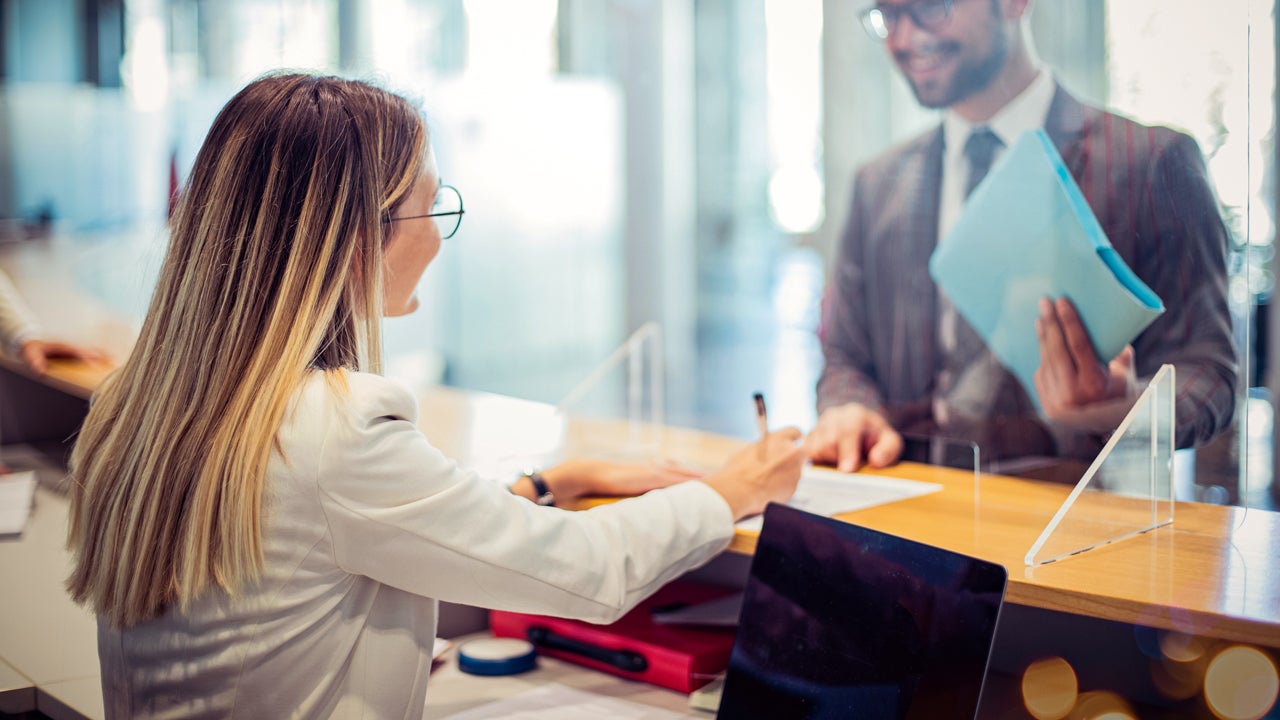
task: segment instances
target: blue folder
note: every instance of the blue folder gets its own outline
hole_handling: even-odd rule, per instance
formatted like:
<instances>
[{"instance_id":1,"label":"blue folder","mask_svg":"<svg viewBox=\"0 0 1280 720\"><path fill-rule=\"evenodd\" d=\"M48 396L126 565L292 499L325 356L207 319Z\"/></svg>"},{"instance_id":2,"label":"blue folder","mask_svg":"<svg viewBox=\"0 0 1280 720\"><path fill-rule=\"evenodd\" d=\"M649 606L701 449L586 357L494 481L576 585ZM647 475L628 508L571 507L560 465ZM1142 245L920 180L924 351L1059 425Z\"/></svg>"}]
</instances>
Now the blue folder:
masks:
<instances>
[{"instance_id":1,"label":"blue folder","mask_svg":"<svg viewBox=\"0 0 1280 720\"><path fill-rule=\"evenodd\" d=\"M937 285L1038 404L1032 376L1039 365L1039 346L1035 331L1039 299L1066 297L1075 304L1099 357L1108 362L1165 310L1161 299L1132 270L1115 251L1049 137L1042 129L1024 133L998 160L983 181L973 190L957 222L931 255L929 270Z\"/></svg>"}]
</instances>

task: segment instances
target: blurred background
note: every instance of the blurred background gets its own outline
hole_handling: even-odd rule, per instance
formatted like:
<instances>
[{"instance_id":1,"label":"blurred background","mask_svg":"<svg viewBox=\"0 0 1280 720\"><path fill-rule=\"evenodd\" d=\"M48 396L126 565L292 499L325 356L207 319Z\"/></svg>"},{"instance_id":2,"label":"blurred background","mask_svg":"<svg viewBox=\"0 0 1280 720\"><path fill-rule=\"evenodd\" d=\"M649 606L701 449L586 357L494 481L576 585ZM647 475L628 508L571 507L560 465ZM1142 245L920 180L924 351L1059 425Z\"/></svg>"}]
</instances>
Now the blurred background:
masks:
<instances>
[{"instance_id":1,"label":"blurred background","mask_svg":"<svg viewBox=\"0 0 1280 720\"><path fill-rule=\"evenodd\" d=\"M322 70L374 80L421 103L431 127L443 178L461 190L468 214L421 284L422 310L387 323L389 373L416 382L437 382L552 402L564 397L648 321L662 327L656 350L666 383L656 390L668 423L749 437L755 430L751 393L766 392L773 422L811 428L821 356L814 333L827 266L844 220L855 167L936 122L937 114L919 108L880 45L863 34L857 16L865 3L848 0L0 0L0 233L7 243L54 235L85 244L79 282L122 316L141 318L164 241L165 214L215 113L231 94L263 71L283 67ZM1274 255L1276 76L1275 0L1037 0L1031 16L1038 52L1059 79L1078 96L1147 122L1171 125L1193 134L1205 153L1232 235L1232 298L1243 370L1237 430L1186 458L1207 501L1273 505L1272 313Z\"/></svg>"}]
</instances>

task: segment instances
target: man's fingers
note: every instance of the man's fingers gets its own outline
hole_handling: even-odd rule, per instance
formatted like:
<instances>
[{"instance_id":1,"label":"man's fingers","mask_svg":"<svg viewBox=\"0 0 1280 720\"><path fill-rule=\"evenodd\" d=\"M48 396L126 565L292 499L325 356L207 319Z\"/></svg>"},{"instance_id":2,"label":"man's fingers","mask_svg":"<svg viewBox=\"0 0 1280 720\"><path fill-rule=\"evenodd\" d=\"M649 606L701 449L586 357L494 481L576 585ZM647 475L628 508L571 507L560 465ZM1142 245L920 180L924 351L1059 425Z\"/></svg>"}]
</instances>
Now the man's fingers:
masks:
<instances>
[{"instance_id":1,"label":"man's fingers","mask_svg":"<svg viewBox=\"0 0 1280 720\"><path fill-rule=\"evenodd\" d=\"M1132 345L1126 345L1116 357L1112 359L1109 365L1115 372L1126 373L1132 369L1134 365L1134 351Z\"/></svg>"},{"instance_id":2,"label":"man's fingers","mask_svg":"<svg viewBox=\"0 0 1280 720\"><path fill-rule=\"evenodd\" d=\"M843 472L852 472L858 469L862 463L862 456L863 428L859 427L856 431L845 432L838 440L837 445L838 456L837 461L837 469Z\"/></svg>"},{"instance_id":3,"label":"man's fingers","mask_svg":"<svg viewBox=\"0 0 1280 720\"><path fill-rule=\"evenodd\" d=\"M875 443L868 452L868 461L871 466L878 468L882 468L894 463L901 457L903 450L903 440L900 434L890 429L884 428Z\"/></svg>"},{"instance_id":4,"label":"man's fingers","mask_svg":"<svg viewBox=\"0 0 1280 720\"><path fill-rule=\"evenodd\" d=\"M1049 376L1046 380L1054 387L1073 387L1076 370L1075 363L1067 346L1067 342L1058 316L1052 303L1043 297L1040 301L1040 316L1037 323L1037 330L1040 342L1041 367L1045 369Z\"/></svg>"},{"instance_id":5,"label":"man's fingers","mask_svg":"<svg viewBox=\"0 0 1280 720\"><path fill-rule=\"evenodd\" d=\"M837 450L835 440L836 436L827 425L821 423L804 439L803 450L809 457L818 462L834 464L838 459Z\"/></svg>"},{"instance_id":6,"label":"man's fingers","mask_svg":"<svg viewBox=\"0 0 1280 720\"><path fill-rule=\"evenodd\" d=\"M1072 303L1066 297L1057 299L1055 306L1055 310L1069 350L1073 359L1078 367L1098 362L1097 354L1078 314Z\"/></svg>"},{"instance_id":7,"label":"man's fingers","mask_svg":"<svg viewBox=\"0 0 1280 720\"><path fill-rule=\"evenodd\" d=\"M1077 381L1075 385L1077 399L1091 399L1099 396L1105 391L1108 378L1104 367L1073 304L1066 297L1057 299L1055 306L1066 343L1075 369Z\"/></svg>"}]
</instances>

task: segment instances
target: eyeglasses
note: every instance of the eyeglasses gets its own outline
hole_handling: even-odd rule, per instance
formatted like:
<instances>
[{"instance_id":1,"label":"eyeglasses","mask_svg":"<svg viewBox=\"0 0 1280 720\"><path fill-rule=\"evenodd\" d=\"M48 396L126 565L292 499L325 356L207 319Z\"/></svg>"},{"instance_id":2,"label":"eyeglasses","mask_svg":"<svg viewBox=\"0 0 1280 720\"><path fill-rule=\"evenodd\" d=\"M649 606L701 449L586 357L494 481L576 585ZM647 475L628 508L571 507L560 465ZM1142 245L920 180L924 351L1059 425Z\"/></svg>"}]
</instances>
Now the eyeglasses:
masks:
<instances>
[{"instance_id":1,"label":"eyeglasses","mask_svg":"<svg viewBox=\"0 0 1280 720\"><path fill-rule=\"evenodd\" d=\"M418 215L387 218L385 222L390 222L423 218L432 218L436 224L442 239L451 238L458 230L462 216L465 212L462 199L458 190L450 185L440 185L437 190L435 200L429 213Z\"/></svg>"},{"instance_id":2,"label":"eyeglasses","mask_svg":"<svg viewBox=\"0 0 1280 720\"><path fill-rule=\"evenodd\" d=\"M954 0L917 0L900 4L878 4L861 12L860 16L864 29L875 40L885 40L894 32L903 16L908 16L917 27L930 32L941 29L948 22Z\"/></svg>"}]
</instances>

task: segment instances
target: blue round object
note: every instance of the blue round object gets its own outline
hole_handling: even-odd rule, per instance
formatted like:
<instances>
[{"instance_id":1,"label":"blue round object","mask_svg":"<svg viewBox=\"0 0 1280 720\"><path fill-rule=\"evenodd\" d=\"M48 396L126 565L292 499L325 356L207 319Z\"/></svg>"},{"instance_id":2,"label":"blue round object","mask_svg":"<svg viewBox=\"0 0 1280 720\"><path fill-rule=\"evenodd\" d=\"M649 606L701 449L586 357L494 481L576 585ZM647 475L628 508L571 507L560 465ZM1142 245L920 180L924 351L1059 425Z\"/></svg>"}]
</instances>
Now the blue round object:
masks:
<instances>
[{"instance_id":1,"label":"blue round object","mask_svg":"<svg viewBox=\"0 0 1280 720\"><path fill-rule=\"evenodd\" d=\"M462 643L458 649L458 666L461 671L474 675L495 676L516 674L532 670L536 665L536 649L532 644L526 641L513 638L481 638Z\"/></svg>"}]
</instances>

